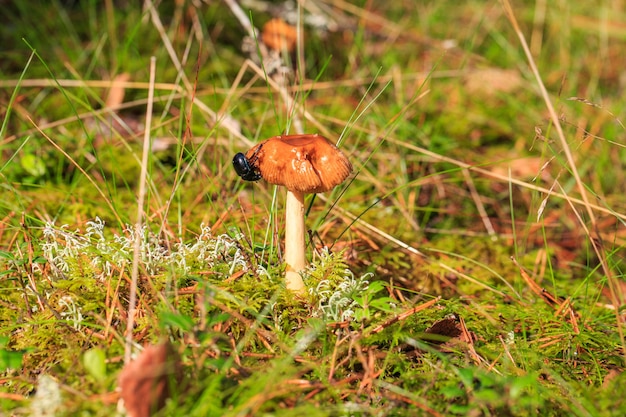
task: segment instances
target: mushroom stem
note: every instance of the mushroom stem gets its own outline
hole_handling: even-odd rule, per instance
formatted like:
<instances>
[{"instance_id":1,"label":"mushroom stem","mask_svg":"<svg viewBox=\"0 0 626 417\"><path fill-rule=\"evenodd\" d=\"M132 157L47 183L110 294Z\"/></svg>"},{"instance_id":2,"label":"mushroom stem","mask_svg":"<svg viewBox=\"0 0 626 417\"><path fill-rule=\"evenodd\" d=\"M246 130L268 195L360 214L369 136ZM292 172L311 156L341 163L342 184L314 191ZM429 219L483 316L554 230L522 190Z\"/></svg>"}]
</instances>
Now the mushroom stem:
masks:
<instances>
[{"instance_id":1,"label":"mushroom stem","mask_svg":"<svg viewBox=\"0 0 626 417\"><path fill-rule=\"evenodd\" d=\"M286 272L285 280L286 282L286 288L296 293L304 294L305 288L300 272L306 268L305 246L304 201L304 193L297 191L288 191L286 201L285 250Z\"/></svg>"}]
</instances>

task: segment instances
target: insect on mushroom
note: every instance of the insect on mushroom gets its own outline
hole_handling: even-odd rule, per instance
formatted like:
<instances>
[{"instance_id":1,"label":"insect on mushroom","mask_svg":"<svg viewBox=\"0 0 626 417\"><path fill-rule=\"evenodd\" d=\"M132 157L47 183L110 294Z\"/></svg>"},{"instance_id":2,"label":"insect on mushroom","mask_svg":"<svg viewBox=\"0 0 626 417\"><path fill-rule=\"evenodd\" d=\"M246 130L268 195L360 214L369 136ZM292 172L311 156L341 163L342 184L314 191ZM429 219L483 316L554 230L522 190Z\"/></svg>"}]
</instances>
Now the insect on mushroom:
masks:
<instances>
[{"instance_id":1,"label":"insect on mushroom","mask_svg":"<svg viewBox=\"0 0 626 417\"><path fill-rule=\"evenodd\" d=\"M255 164L258 158L258 153L261 149L262 146L259 145L251 156L252 157L248 158L242 153L237 153L233 159L232 163L237 174L243 179L247 181L259 181L262 177L257 167Z\"/></svg>"},{"instance_id":2,"label":"insect on mushroom","mask_svg":"<svg viewBox=\"0 0 626 417\"><path fill-rule=\"evenodd\" d=\"M317 134L294 135L276 136L259 143L245 154L239 153L233 159L234 168L241 178L248 181L256 181L262 178L269 183L282 186L287 189L285 235L286 288L298 293L303 293L305 289L300 272L306 267L304 211L304 194L328 192L346 179L352 171L352 166L348 159L331 141Z\"/></svg>"}]
</instances>

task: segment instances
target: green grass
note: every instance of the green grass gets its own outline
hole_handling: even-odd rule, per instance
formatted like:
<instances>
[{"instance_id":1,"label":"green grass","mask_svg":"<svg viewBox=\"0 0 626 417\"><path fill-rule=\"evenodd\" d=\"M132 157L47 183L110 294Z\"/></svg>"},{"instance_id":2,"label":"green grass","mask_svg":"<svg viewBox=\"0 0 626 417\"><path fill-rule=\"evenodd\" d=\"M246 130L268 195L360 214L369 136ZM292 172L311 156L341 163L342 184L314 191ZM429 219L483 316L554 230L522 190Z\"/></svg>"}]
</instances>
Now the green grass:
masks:
<instances>
[{"instance_id":1,"label":"green grass","mask_svg":"<svg viewBox=\"0 0 626 417\"><path fill-rule=\"evenodd\" d=\"M241 46L246 30L224 2L162 4L152 13L138 5L110 2L58 2L35 7L19 0L3 6L0 60L0 221L0 412L9 415L114 415L118 409L118 377L125 366L131 294L136 291L136 313L132 318L132 350L167 342L176 372L167 372L172 386L162 416L342 416L487 415L620 416L626 413L624 316L625 126L623 65L626 9L580 2L517 4L507 17L507 2L405 2L306 2L327 12L303 11L304 43L282 63L293 70L283 86L266 78L271 61L248 62ZM354 176L333 191L307 200L310 268L304 280L311 292L301 300L283 288L284 191L266 183L243 183L231 167L233 155L268 137L301 127L306 132L318 132L336 141L354 164ZM142 144L147 124L152 144L142 181ZM273 16L257 9L243 12L259 28ZM518 23L538 72L533 71L513 22ZM315 29L307 22L312 13L325 18L327 29ZM154 88L152 120L146 118L149 89ZM129 74L124 88L110 88L120 74ZM109 91L125 94L107 109ZM150 56L155 56L155 83L150 83ZM159 372L153 363L130 373ZM143 212L141 233L135 230L138 212Z\"/></svg>"}]
</instances>

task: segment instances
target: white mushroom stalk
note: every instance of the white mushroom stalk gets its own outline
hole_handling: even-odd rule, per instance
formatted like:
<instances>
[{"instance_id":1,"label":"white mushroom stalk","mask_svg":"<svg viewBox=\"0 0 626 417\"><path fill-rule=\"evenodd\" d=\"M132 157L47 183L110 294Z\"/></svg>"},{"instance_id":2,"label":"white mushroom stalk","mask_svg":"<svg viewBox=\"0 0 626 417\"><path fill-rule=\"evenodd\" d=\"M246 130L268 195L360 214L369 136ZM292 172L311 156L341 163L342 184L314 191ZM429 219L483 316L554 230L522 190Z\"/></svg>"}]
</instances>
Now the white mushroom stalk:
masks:
<instances>
[{"instance_id":1,"label":"white mushroom stalk","mask_svg":"<svg viewBox=\"0 0 626 417\"><path fill-rule=\"evenodd\" d=\"M305 286L300 272L306 268L305 241L304 202L304 193L296 191L287 191L286 202L285 244L285 255L284 259L286 264L285 281L286 288L298 294L303 294L305 291Z\"/></svg>"},{"instance_id":2,"label":"white mushroom stalk","mask_svg":"<svg viewBox=\"0 0 626 417\"><path fill-rule=\"evenodd\" d=\"M245 154L239 153L233 159L234 168L242 179L252 181L263 179L272 184L285 186L287 190L286 209L285 238L286 288L303 296L306 291L301 274L306 267L304 209L304 195L308 193L320 193L329 191L346 179L352 171L352 166L346 156L329 140L317 134L276 136L259 143Z\"/></svg>"}]
</instances>

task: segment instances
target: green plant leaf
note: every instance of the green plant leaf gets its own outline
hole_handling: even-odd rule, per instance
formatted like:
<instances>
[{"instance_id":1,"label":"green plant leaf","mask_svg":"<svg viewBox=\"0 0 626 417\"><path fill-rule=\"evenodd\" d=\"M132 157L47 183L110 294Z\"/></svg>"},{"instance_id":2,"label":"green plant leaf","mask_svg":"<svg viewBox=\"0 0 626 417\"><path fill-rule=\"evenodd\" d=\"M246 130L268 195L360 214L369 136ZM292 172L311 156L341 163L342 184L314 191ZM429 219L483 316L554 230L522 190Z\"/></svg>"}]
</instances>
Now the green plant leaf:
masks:
<instances>
[{"instance_id":1,"label":"green plant leaf","mask_svg":"<svg viewBox=\"0 0 626 417\"><path fill-rule=\"evenodd\" d=\"M11 253L6 251L0 251L0 258L3 258L9 260L15 260L15 256Z\"/></svg>"},{"instance_id":2,"label":"green plant leaf","mask_svg":"<svg viewBox=\"0 0 626 417\"><path fill-rule=\"evenodd\" d=\"M17 351L11 351L3 349L0 349L0 369L21 369L22 365L23 356L25 352Z\"/></svg>"},{"instance_id":3,"label":"green plant leaf","mask_svg":"<svg viewBox=\"0 0 626 417\"><path fill-rule=\"evenodd\" d=\"M192 318L188 316L177 313L167 311L160 314L160 323L162 327L169 326L187 332L192 330L194 326L194 322Z\"/></svg>"},{"instance_id":4,"label":"green plant leaf","mask_svg":"<svg viewBox=\"0 0 626 417\"><path fill-rule=\"evenodd\" d=\"M106 379L106 357L105 352L101 349L96 347L89 350L84 353L83 358L83 364L88 373L96 379L97 381L102 382Z\"/></svg>"},{"instance_id":5,"label":"green plant leaf","mask_svg":"<svg viewBox=\"0 0 626 417\"><path fill-rule=\"evenodd\" d=\"M46 168L44 163L42 159L32 154L26 154L21 158L20 163L22 167L31 175L35 177L39 177L43 176L46 172Z\"/></svg>"}]
</instances>

